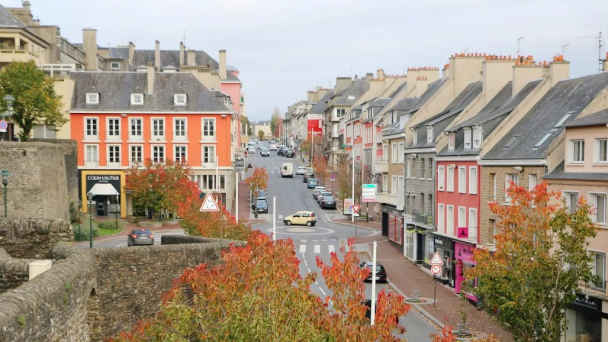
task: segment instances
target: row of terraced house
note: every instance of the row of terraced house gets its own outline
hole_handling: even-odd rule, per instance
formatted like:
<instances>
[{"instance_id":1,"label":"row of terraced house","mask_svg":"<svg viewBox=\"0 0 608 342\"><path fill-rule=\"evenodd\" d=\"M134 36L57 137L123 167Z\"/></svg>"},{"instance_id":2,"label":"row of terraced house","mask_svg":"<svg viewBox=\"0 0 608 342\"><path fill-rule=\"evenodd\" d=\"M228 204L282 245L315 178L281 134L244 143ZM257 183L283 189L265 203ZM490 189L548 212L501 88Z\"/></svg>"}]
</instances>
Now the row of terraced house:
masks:
<instances>
[{"instance_id":1,"label":"row of terraced house","mask_svg":"<svg viewBox=\"0 0 608 342\"><path fill-rule=\"evenodd\" d=\"M192 171L192 177L202 191L217 191L221 193L228 210L231 210L235 195L236 175L233 161L241 154L241 116L245 115L244 96L238 70L228 65L226 51L220 49L217 61L204 51L187 49L183 42L174 50L162 50L157 40L154 49L148 50L137 49L134 43L116 47L100 47L97 42L97 30L88 28L83 29L82 43L71 43L61 35L60 27L53 25L42 25L39 19L33 20L30 1L23 1L21 8L0 7L0 68L14 61L32 61L54 79L56 92L62 96L64 115L70 122L59 128L38 125L34 128L32 138L76 140L78 145L79 198L83 203L82 210L87 212L87 194L92 193L95 207L90 209L99 216L132 215L136 209L129 191L124 187L127 170L135 165L142 166L147 159L161 164L170 160L187 162ZM13 139L15 135L13 124L1 139Z\"/></svg>"},{"instance_id":2,"label":"row of terraced house","mask_svg":"<svg viewBox=\"0 0 608 342\"><path fill-rule=\"evenodd\" d=\"M575 78L570 77L570 63L558 55L548 62L535 60L533 56L505 56L483 53L458 53L451 56L442 69L431 67L408 68L407 75L386 75L382 69L363 78L337 78L335 89L318 88L308 92L308 98L290 107L286 116L288 135L300 140L310 138L312 132L319 131L329 163L335 168L341 161L355 161L355 173L362 183L375 183L379 189L376 197L383 234L402 248L404 257L428 269L431 257L437 252L446 263L437 279L460 294L464 269L476 266L472 255L477 248L494 250L498 219L490 210L488 203L511 204L505 190L511 182L530 189L546 181L550 190L561 191L568 206L574 210L580 197L587 199L594 209L593 220L601 229L588 247L594 259L593 270L599 281L581 286L583 291L567 311L568 325L567 342L588 334L601 341L608 340L608 300L606 255L608 251L607 200L608 188L608 72ZM473 302L478 299L472 294L464 294ZM604 71L608 71L608 57L603 63Z\"/></svg>"}]
</instances>

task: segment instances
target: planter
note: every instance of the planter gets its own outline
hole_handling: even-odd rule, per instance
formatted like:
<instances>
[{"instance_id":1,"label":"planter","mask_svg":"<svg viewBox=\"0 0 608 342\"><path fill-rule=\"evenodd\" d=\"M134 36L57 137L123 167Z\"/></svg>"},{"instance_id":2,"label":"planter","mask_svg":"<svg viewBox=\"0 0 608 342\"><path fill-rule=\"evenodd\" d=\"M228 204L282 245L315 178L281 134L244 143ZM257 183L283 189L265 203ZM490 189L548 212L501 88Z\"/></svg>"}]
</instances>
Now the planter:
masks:
<instances>
[{"instance_id":1,"label":"planter","mask_svg":"<svg viewBox=\"0 0 608 342\"><path fill-rule=\"evenodd\" d=\"M138 221L138 226L144 228L160 228L163 226L163 222L159 221L140 221L139 223Z\"/></svg>"},{"instance_id":2,"label":"planter","mask_svg":"<svg viewBox=\"0 0 608 342\"><path fill-rule=\"evenodd\" d=\"M177 219L169 219L162 222L163 227L164 226L175 225L179 224L179 220Z\"/></svg>"}]
</instances>

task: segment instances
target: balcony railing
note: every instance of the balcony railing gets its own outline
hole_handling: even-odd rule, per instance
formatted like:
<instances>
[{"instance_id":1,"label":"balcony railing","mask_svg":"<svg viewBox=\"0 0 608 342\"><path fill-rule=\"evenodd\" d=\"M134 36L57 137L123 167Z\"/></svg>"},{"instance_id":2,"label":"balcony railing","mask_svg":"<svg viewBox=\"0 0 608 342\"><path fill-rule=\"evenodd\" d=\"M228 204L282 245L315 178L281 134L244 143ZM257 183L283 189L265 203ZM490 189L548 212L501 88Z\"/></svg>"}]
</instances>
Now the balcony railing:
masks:
<instances>
[{"instance_id":1,"label":"balcony railing","mask_svg":"<svg viewBox=\"0 0 608 342\"><path fill-rule=\"evenodd\" d=\"M419 226L420 226L428 228L435 228L434 216L432 214L420 212L421 211L413 211L412 214L412 219L413 223Z\"/></svg>"}]
</instances>

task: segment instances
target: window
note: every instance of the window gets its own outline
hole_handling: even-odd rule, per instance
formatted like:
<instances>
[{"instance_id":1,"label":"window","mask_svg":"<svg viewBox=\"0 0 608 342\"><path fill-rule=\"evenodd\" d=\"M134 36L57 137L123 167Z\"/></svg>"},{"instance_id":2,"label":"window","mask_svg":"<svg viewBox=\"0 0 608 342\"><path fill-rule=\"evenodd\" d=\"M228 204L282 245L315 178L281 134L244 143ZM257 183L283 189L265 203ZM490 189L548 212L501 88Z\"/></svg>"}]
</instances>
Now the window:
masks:
<instances>
[{"instance_id":1,"label":"window","mask_svg":"<svg viewBox=\"0 0 608 342\"><path fill-rule=\"evenodd\" d=\"M428 166L424 171L424 177L430 180L432 179L433 171L433 158L429 158L428 161Z\"/></svg>"},{"instance_id":2,"label":"window","mask_svg":"<svg viewBox=\"0 0 608 342\"><path fill-rule=\"evenodd\" d=\"M536 187L537 183L537 175L535 174L531 174L529 175L528 186L529 190L533 190Z\"/></svg>"},{"instance_id":3,"label":"window","mask_svg":"<svg viewBox=\"0 0 608 342\"><path fill-rule=\"evenodd\" d=\"M130 165L133 166L137 164L141 164L143 160L143 147L140 145L131 145L130 148Z\"/></svg>"},{"instance_id":4,"label":"window","mask_svg":"<svg viewBox=\"0 0 608 342\"><path fill-rule=\"evenodd\" d=\"M187 146L183 145L174 145L174 160L177 162L186 162Z\"/></svg>"},{"instance_id":5,"label":"window","mask_svg":"<svg viewBox=\"0 0 608 342\"><path fill-rule=\"evenodd\" d=\"M134 141L141 141L143 140L142 127L142 119L140 118L131 118L130 121L130 135L129 140Z\"/></svg>"},{"instance_id":6,"label":"window","mask_svg":"<svg viewBox=\"0 0 608 342\"><path fill-rule=\"evenodd\" d=\"M478 149L480 146L483 139L481 127L476 127L474 128L473 129L473 148Z\"/></svg>"},{"instance_id":7,"label":"window","mask_svg":"<svg viewBox=\"0 0 608 342\"><path fill-rule=\"evenodd\" d=\"M463 129L464 133L464 149L471 149L472 145L472 141L471 130L470 128L465 128Z\"/></svg>"},{"instance_id":8,"label":"window","mask_svg":"<svg viewBox=\"0 0 608 342\"><path fill-rule=\"evenodd\" d=\"M398 180L397 176L392 176L391 181L392 181L391 188L391 194L396 195L397 193L398 184Z\"/></svg>"},{"instance_id":9,"label":"window","mask_svg":"<svg viewBox=\"0 0 608 342\"><path fill-rule=\"evenodd\" d=\"M120 145L108 145L108 166L111 167L119 167L120 165Z\"/></svg>"},{"instance_id":10,"label":"window","mask_svg":"<svg viewBox=\"0 0 608 342\"><path fill-rule=\"evenodd\" d=\"M577 192L565 191L562 193L566 203L566 208L567 206L569 212L572 213L576 212L578 204L579 198L579 193Z\"/></svg>"},{"instance_id":11,"label":"window","mask_svg":"<svg viewBox=\"0 0 608 342\"><path fill-rule=\"evenodd\" d=\"M515 136L511 137L503 147L504 148L508 148L517 140L520 135L513 135ZM535 147L537 147L536 145ZM542 145L542 142L541 143Z\"/></svg>"},{"instance_id":12,"label":"window","mask_svg":"<svg viewBox=\"0 0 608 342\"><path fill-rule=\"evenodd\" d=\"M99 104L99 93L87 93L86 96L86 104Z\"/></svg>"},{"instance_id":13,"label":"window","mask_svg":"<svg viewBox=\"0 0 608 342\"><path fill-rule=\"evenodd\" d=\"M107 130L107 139L113 141L120 141L120 119L118 118L108 118L107 125L108 129Z\"/></svg>"},{"instance_id":14,"label":"window","mask_svg":"<svg viewBox=\"0 0 608 342\"><path fill-rule=\"evenodd\" d=\"M496 173L490 173L490 192L491 190L490 197L489 201L496 201L497 191L497 183L496 178L497 180Z\"/></svg>"},{"instance_id":15,"label":"window","mask_svg":"<svg viewBox=\"0 0 608 342\"><path fill-rule=\"evenodd\" d=\"M492 244L496 244L496 239L497 231L496 220L492 219L490 219L490 226L492 229L492 238L491 242Z\"/></svg>"},{"instance_id":16,"label":"window","mask_svg":"<svg viewBox=\"0 0 608 342\"><path fill-rule=\"evenodd\" d=\"M420 197L420 203L419 212L422 214L426 214L425 198L424 193L420 193L419 199Z\"/></svg>"},{"instance_id":17,"label":"window","mask_svg":"<svg viewBox=\"0 0 608 342\"><path fill-rule=\"evenodd\" d=\"M120 71L120 63L118 62L111 62L110 67L111 71Z\"/></svg>"},{"instance_id":18,"label":"window","mask_svg":"<svg viewBox=\"0 0 608 342\"><path fill-rule=\"evenodd\" d=\"M175 105L184 106L185 106L187 102L187 98L186 94L175 94L174 97L174 101Z\"/></svg>"},{"instance_id":19,"label":"window","mask_svg":"<svg viewBox=\"0 0 608 342\"><path fill-rule=\"evenodd\" d=\"M597 158L596 156L597 162L608 162L608 139L598 139L597 142Z\"/></svg>"},{"instance_id":20,"label":"window","mask_svg":"<svg viewBox=\"0 0 608 342\"><path fill-rule=\"evenodd\" d=\"M85 132L86 138L97 140L98 138L98 119L96 118L86 118L85 121Z\"/></svg>"},{"instance_id":21,"label":"window","mask_svg":"<svg viewBox=\"0 0 608 342\"><path fill-rule=\"evenodd\" d=\"M202 140L207 141L213 141L215 140L216 126L215 122L215 118L204 118L206 119L202 119Z\"/></svg>"},{"instance_id":22,"label":"window","mask_svg":"<svg viewBox=\"0 0 608 342\"><path fill-rule=\"evenodd\" d=\"M131 94L131 105L143 105L144 103L144 99L143 94Z\"/></svg>"},{"instance_id":23,"label":"window","mask_svg":"<svg viewBox=\"0 0 608 342\"><path fill-rule=\"evenodd\" d=\"M404 144L403 142L399 142L398 145L398 163L403 163L404 161Z\"/></svg>"},{"instance_id":24,"label":"window","mask_svg":"<svg viewBox=\"0 0 608 342\"><path fill-rule=\"evenodd\" d=\"M477 236L477 209L473 208L469 208L469 219L468 228L469 238L476 238Z\"/></svg>"},{"instance_id":25,"label":"window","mask_svg":"<svg viewBox=\"0 0 608 342\"><path fill-rule=\"evenodd\" d=\"M554 131L555 130L551 130L550 132L546 134L533 146L535 149L538 148L543 145L544 142L550 137L551 137ZM517 136L513 138L515 139L519 136Z\"/></svg>"},{"instance_id":26,"label":"window","mask_svg":"<svg viewBox=\"0 0 608 342\"><path fill-rule=\"evenodd\" d=\"M447 208L447 224L446 222L447 230L447 235L452 236L454 235L454 206L452 205L448 205Z\"/></svg>"},{"instance_id":27,"label":"window","mask_svg":"<svg viewBox=\"0 0 608 342\"><path fill-rule=\"evenodd\" d=\"M505 177L505 200L506 204L511 202L511 197L509 196L508 195L507 191L512 183L516 185L519 185L519 175L517 174L506 174Z\"/></svg>"},{"instance_id":28,"label":"window","mask_svg":"<svg viewBox=\"0 0 608 342\"><path fill-rule=\"evenodd\" d=\"M459 167L458 182L458 192L461 193L466 193L466 167L462 166Z\"/></svg>"},{"instance_id":29,"label":"window","mask_svg":"<svg viewBox=\"0 0 608 342\"><path fill-rule=\"evenodd\" d=\"M434 134L433 128L432 126L428 126L427 129L427 144L429 144L433 143L434 139L433 132Z\"/></svg>"},{"instance_id":30,"label":"window","mask_svg":"<svg viewBox=\"0 0 608 342\"><path fill-rule=\"evenodd\" d=\"M449 134L448 150L450 151L453 151L455 148L455 134L456 133L452 132L450 133Z\"/></svg>"},{"instance_id":31,"label":"window","mask_svg":"<svg viewBox=\"0 0 608 342\"><path fill-rule=\"evenodd\" d=\"M455 167L451 165L447 167L447 191L453 192L454 190L454 177Z\"/></svg>"},{"instance_id":32,"label":"window","mask_svg":"<svg viewBox=\"0 0 608 342\"><path fill-rule=\"evenodd\" d=\"M584 162L584 140L572 140L571 143L571 156L570 161L574 163L577 163Z\"/></svg>"},{"instance_id":33,"label":"window","mask_svg":"<svg viewBox=\"0 0 608 342\"><path fill-rule=\"evenodd\" d=\"M469 193L472 194L477 194L477 167L469 167Z\"/></svg>"},{"instance_id":34,"label":"window","mask_svg":"<svg viewBox=\"0 0 608 342\"><path fill-rule=\"evenodd\" d=\"M597 281L592 285L596 288L604 290L606 287L606 276L605 272L606 266L606 254L604 253L594 251L590 251L592 258L592 275L597 276Z\"/></svg>"},{"instance_id":35,"label":"window","mask_svg":"<svg viewBox=\"0 0 608 342\"><path fill-rule=\"evenodd\" d=\"M606 194L598 194L592 193L589 194L590 200L591 205L594 207L595 211L592 215L592 220L599 224L606 224Z\"/></svg>"},{"instance_id":36,"label":"window","mask_svg":"<svg viewBox=\"0 0 608 342\"><path fill-rule=\"evenodd\" d=\"M466 212L466 208L464 207L458 207L458 227L467 227Z\"/></svg>"},{"instance_id":37,"label":"window","mask_svg":"<svg viewBox=\"0 0 608 342\"><path fill-rule=\"evenodd\" d=\"M206 145L208 146L203 146L203 164L208 164L215 163L216 159L215 152L215 146L211 145Z\"/></svg>"},{"instance_id":38,"label":"window","mask_svg":"<svg viewBox=\"0 0 608 342\"><path fill-rule=\"evenodd\" d=\"M438 185L438 189L439 191L443 191L444 190L445 180L445 167L443 166L438 166L438 170L437 173L438 173L437 177Z\"/></svg>"},{"instance_id":39,"label":"window","mask_svg":"<svg viewBox=\"0 0 608 342\"><path fill-rule=\"evenodd\" d=\"M420 160L421 162L420 171L419 175L422 180L425 176L425 167L426 169L425 162L425 158L421 158Z\"/></svg>"},{"instance_id":40,"label":"window","mask_svg":"<svg viewBox=\"0 0 608 342\"><path fill-rule=\"evenodd\" d=\"M418 140L418 133L417 129L414 129L413 134L413 145L416 145Z\"/></svg>"},{"instance_id":41,"label":"window","mask_svg":"<svg viewBox=\"0 0 608 342\"><path fill-rule=\"evenodd\" d=\"M186 141L187 132L186 130L187 124L187 120L184 118L175 118L173 124L174 122L174 134L173 139L177 141Z\"/></svg>"},{"instance_id":42,"label":"window","mask_svg":"<svg viewBox=\"0 0 608 342\"><path fill-rule=\"evenodd\" d=\"M403 193L404 180L404 176L398 176L398 184L397 193L398 195L402 195Z\"/></svg>"},{"instance_id":43,"label":"window","mask_svg":"<svg viewBox=\"0 0 608 342\"><path fill-rule=\"evenodd\" d=\"M165 127L164 126L164 119L162 118L155 118L157 119L152 119L152 139L159 140L164 140Z\"/></svg>"},{"instance_id":44,"label":"window","mask_svg":"<svg viewBox=\"0 0 608 342\"><path fill-rule=\"evenodd\" d=\"M152 161L155 163L164 163L165 161L165 146L163 145L152 145Z\"/></svg>"},{"instance_id":45,"label":"window","mask_svg":"<svg viewBox=\"0 0 608 342\"><path fill-rule=\"evenodd\" d=\"M97 167L99 158L98 153L98 146L96 145L85 145L85 166L88 167Z\"/></svg>"},{"instance_id":46,"label":"window","mask_svg":"<svg viewBox=\"0 0 608 342\"><path fill-rule=\"evenodd\" d=\"M382 178L382 192L386 193L387 191L388 193L388 175L383 175Z\"/></svg>"},{"instance_id":47,"label":"window","mask_svg":"<svg viewBox=\"0 0 608 342\"><path fill-rule=\"evenodd\" d=\"M397 145L396 143L392 143L391 146L391 150L392 154L391 163L397 163L398 161L398 154Z\"/></svg>"},{"instance_id":48,"label":"window","mask_svg":"<svg viewBox=\"0 0 608 342\"><path fill-rule=\"evenodd\" d=\"M444 232L445 226L445 208L444 204L440 204L442 203L438 204L437 215L437 227L439 232Z\"/></svg>"}]
</instances>

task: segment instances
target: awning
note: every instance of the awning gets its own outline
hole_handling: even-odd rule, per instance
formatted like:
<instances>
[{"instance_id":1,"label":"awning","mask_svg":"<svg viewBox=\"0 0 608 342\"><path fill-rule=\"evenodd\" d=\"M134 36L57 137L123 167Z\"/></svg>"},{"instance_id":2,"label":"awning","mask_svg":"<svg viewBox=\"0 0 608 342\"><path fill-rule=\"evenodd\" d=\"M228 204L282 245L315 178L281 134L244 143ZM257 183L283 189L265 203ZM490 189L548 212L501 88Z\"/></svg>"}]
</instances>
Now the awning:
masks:
<instances>
[{"instance_id":1,"label":"awning","mask_svg":"<svg viewBox=\"0 0 608 342\"><path fill-rule=\"evenodd\" d=\"M94 195L113 196L117 196L118 192L111 183L97 183L91 188L92 189L88 192Z\"/></svg>"}]
</instances>

